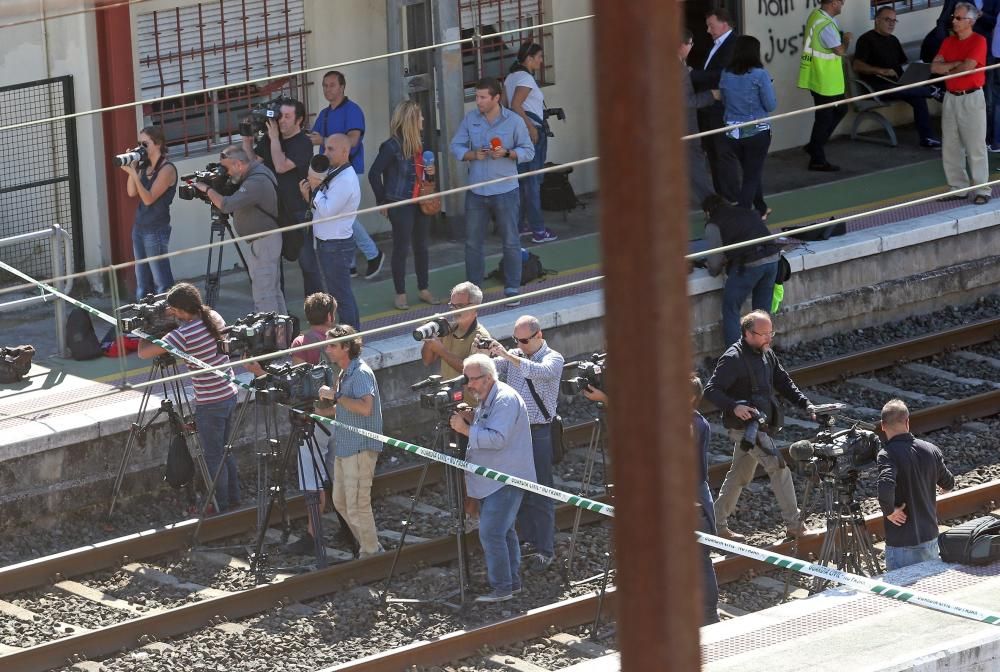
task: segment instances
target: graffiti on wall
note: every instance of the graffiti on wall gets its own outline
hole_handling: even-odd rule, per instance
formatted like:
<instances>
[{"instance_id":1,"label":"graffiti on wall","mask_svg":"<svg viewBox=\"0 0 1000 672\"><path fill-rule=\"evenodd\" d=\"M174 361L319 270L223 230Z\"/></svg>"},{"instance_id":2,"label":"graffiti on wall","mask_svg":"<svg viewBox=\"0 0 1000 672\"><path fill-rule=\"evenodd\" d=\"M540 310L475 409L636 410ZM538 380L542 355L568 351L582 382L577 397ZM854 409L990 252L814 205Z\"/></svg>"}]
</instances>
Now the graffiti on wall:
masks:
<instances>
[{"instance_id":1,"label":"graffiti on wall","mask_svg":"<svg viewBox=\"0 0 1000 672\"><path fill-rule=\"evenodd\" d=\"M819 6L819 0L757 0L757 16L768 24L766 37L761 40L762 57L766 66L783 59L794 59L797 63L802 44L805 19L814 8ZM801 16L800 21L796 15Z\"/></svg>"}]
</instances>

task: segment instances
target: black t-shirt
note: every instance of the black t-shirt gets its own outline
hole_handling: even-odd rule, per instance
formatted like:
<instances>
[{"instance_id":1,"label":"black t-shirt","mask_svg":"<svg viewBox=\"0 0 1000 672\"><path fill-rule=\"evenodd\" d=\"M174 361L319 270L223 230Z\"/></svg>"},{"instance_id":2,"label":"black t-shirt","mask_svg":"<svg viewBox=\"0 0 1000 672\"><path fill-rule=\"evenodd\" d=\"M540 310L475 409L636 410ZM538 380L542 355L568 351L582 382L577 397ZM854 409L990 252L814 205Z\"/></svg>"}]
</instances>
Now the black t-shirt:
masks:
<instances>
[{"instance_id":1,"label":"black t-shirt","mask_svg":"<svg viewBox=\"0 0 1000 672\"><path fill-rule=\"evenodd\" d=\"M904 65L909 62L899 40L893 35L882 35L873 29L862 35L857 42L855 51L854 58L874 67L881 68L891 68L895 70L898 76L902 74ZM893 86L892 82L875 75L864 75L860 78L877 89L889 88Z\"/></svg>"},{"instance_id":2,"label":"black t-shirt","mask_svg":"<svg viewBox=\"0 0 1000 672\"><path fill-rule=\"evenodd\" d=\"M307 178L309 165L314 152L312 143L306 133L301 132L290 138L280 138L280 144L285 156L295 164L296 168L284 173L278 173L274 168L273 161L270 156L263 157L265 165L274 172L277 178L277 185L278 196L283 206L282 211L289 217L300 215L307 209L308 205L303 199L299 187L300 180ZM301 220L296 219L292 221L283 222L284 226Z\"/></svg>"}]
</instances>

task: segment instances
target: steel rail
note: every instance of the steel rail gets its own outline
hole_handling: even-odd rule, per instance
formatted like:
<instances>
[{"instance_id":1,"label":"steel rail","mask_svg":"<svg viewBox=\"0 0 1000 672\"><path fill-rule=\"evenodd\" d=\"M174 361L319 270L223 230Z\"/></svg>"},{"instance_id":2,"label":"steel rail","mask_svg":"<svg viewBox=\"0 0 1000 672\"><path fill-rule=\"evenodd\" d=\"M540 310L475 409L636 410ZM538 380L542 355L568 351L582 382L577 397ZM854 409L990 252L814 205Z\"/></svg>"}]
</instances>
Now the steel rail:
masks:
<instances>
[{"instance_id":1,"label":"steel rail","mask_svg":"<svg viewBox=\"0 0 1000 672\"><path fill-rule=\"evenodd\" d=\"M335 565L277 582L230 594L193 603L23 649L0 657L0 669L5 671L40 672L66 664L70 660L92 659L140 647L151 638L162 639L185 634L216 623L221 619L234 620L260 613L268 609L322 596L351 585L376 581L387 576L394 553L384 553L367 558ZM455 560L456 543L451 535L424 542L409 544L403 549L397 571ZM576 513L582 510L570 505L556 507L556 524L560 529L571 528ZM474 552L479 552L478 531L472 531L465 534L467 547ZM607 520L603 515L583 510L581 521L585 523ZM231 515L256 516L256 509L248 509ZM220 516L205 523L218 521L225 516ZM190 526L192 521L185 521L185 525Z\"/></svg>"},{"instance_id":2,"label":"steel rail","mask_svg":"<svg viewBox=\"0 0 1000 672\"><path fill-rule=\"evenodd\" d=\"M564 629L592 622L596 616L597 595L587 595L538 608L521 615L471 630L454 632L432 640L420 642L324 669L320 672L396 672L411 665L434 666L478 654L484 646L495 648L543 636L549 627ZM1000 479L988 483L949 493L938 498L938 513L940 518L947 519L974 513L984 508L994 508L994 502L1000 499ZM743 556L726 556L713 560L719 585L738 581L744 574L762 563ZM799 557L818 554L825 537L825 530L807 536L800 540L798 548ZM883 533L883 515L873 514L865 517L867 529L878 536ZM793 541L769 546L768 550L791 556L794 549ZM613 613L615 596L613 588L608 590L605 605Z\"/></svg>"}]
</instances>

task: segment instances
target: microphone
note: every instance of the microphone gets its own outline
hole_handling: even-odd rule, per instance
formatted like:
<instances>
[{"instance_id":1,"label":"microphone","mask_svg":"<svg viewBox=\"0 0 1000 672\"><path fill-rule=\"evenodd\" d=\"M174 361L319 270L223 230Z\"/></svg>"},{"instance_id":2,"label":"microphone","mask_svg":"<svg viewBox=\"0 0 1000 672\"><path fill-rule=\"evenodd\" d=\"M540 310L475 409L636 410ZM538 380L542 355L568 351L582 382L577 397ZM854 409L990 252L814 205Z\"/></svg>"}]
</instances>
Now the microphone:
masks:
<instances>
[{"instance_id":1,"label":"microphone","mask_svg":"<svg viewBox=\"0 0 1000 672\"><path fill-rule=\"evenodd\" d=\"M813 448L811 442L807 440L800 440L791 444L789 448L789 453L792 458L797 461L808 461L813 455Z\"/></svg>"},{"instance_id":2,"label":"microphone","mask_svg":"<svg viewBox=\"0 0 1000 672\"><path fill-rule=\"evenodd\" d=\"M493 137L490 141L491 148L494 150L499 149L503 147L502 141L497 137Z\"/></svg>"},{"instance_id":3,"label":"microphone","mask_svg":"<svg viewBox=\"0 0 1000 672\"><path fill-rule=\"evenodd\" d=\"M422 154L422 158L424 166L427 167L433 166L435 162L435 156L433 152L429 150L425 150Z\"/></svg>"}]
</instances>

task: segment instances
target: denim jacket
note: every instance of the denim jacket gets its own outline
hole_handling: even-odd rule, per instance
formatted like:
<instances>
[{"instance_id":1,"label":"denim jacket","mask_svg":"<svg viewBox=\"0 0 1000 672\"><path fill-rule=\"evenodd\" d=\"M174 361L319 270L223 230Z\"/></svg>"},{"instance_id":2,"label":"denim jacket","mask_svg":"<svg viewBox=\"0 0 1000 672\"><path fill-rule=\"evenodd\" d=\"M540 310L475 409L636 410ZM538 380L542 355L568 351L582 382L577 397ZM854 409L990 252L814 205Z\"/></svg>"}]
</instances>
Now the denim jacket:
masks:
<instances>
[{"instance_id":1,"label":"denim jacket","mask_svg":"<svg viewBox=\"0 0 1000 672\"><path fill-rule=\"evenodd\" d=\"M416 171L414 157L408 159L404 158L401 144L397 138L391 137L380 145L378 154L368 172L368 177L377 205L383 205L389 202L394 202L408 199L412 196L416 177Z\"/></svg>"}]
</instances>

